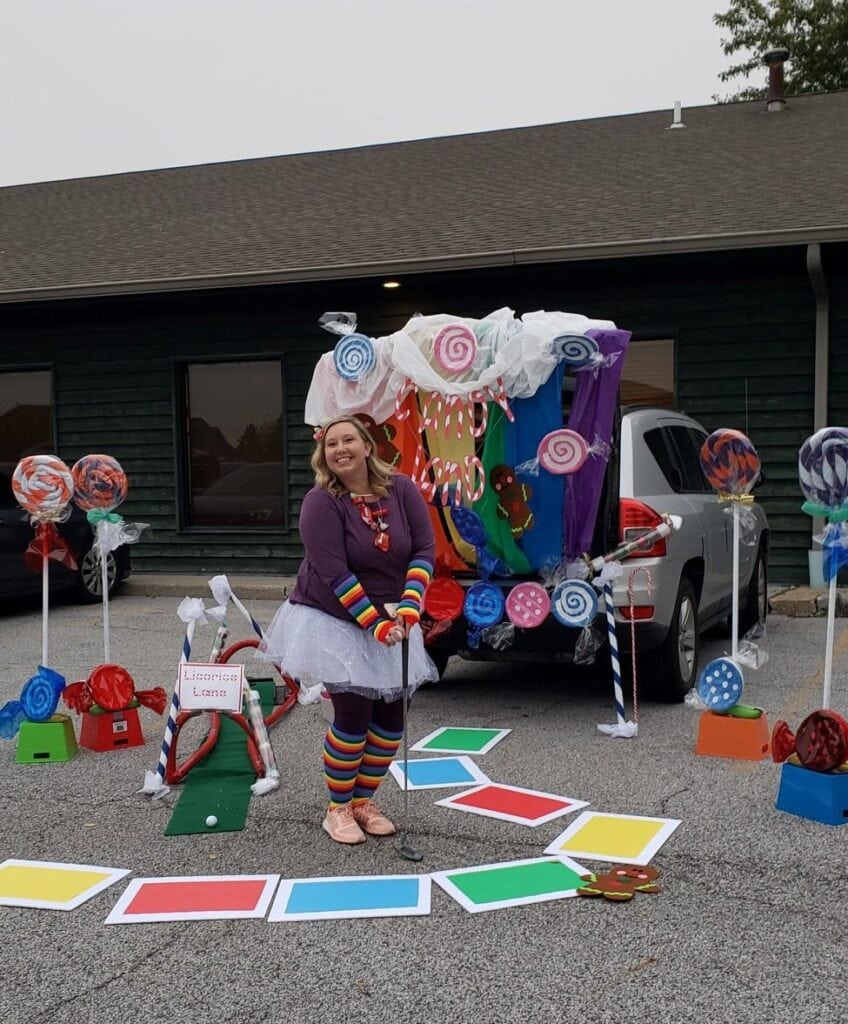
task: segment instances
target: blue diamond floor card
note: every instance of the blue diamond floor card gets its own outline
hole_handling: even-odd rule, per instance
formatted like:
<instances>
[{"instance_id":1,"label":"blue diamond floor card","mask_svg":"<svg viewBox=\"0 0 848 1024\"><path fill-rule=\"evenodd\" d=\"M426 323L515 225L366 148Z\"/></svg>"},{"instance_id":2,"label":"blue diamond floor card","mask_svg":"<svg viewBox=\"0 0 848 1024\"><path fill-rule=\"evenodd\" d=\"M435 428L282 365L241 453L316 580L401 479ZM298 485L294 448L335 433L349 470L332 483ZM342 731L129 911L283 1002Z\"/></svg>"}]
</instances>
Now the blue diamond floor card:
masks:
<instances>
[{"instance_id":1,"label":"blue diamond floor card","mask_svg":"<svg viewBox=\"0 0 848 1024\"><path fill-rule=\"evenodd\" d=\"M282 881L268 918L270 922L404 916L425 916L430 914L431 882L429 875L389 875L373 876L330 877Z\"/></svg>"},{"instance_id":2,"label":"blue diamond floor card","mask_svg":"<svg viewBox=\"0 0 848 1024\"><path fill-rule=\"evenodd\" d=\"M408 760L408 790L417 790L466 786L469 787L489 782L488 778L469 756L454 756ZM405 762L401 760L393 762L390 766L390 772L398 784L403 789Z\"/></svg>"}]
</instances>

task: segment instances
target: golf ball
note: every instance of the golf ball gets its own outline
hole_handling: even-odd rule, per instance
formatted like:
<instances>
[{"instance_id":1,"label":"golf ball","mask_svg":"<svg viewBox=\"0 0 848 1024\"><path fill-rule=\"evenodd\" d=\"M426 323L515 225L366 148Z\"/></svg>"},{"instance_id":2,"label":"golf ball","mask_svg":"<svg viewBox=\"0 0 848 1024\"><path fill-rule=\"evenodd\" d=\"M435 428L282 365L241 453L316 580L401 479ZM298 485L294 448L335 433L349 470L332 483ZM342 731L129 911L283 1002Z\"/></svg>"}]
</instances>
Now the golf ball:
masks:
<instances>
[{"instance_id":1,"label":"golf ball","mask_svg":"<svg viewBox=\"0 0 848 1024\"><path fill-rule=\"evenodd\" d=\"M217 817L214 815L209 815L206 819L206 825L209 827L213 827L217 825L218 821Z\"/></svg>"}]
</instances>

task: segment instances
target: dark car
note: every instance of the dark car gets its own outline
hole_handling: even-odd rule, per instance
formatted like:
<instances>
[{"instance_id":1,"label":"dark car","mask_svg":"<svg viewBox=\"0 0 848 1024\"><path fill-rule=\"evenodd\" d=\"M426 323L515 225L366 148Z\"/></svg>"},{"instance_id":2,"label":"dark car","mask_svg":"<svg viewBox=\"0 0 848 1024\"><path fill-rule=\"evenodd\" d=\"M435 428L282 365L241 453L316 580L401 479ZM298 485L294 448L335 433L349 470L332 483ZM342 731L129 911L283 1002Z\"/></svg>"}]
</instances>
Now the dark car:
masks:
<instances>
[{"instance_id":1,"label":"dark car","mask_svg":"<svg viewBox=\"0 0 848 1024\"><path fill-rule=\"evenodd\" d=\"M33 572L23 554L35 536L28 516L14 498L11 485L12 470L7 467L0 467L0 598L16 597L40 592L42 585L42 572ZM77 564L77 569L70 569L53 559L49 560L49 580L51 592L63 590L73 591L78 599L85 602L96 602L102 599L102 579L100 566L92 551L93 533L84 512L74 506L67 522L58 524L58 530L66 542ZM110 596L130 573L130 558L128 548L124 545L106 557Z\"/></svg>"}]
</instances>

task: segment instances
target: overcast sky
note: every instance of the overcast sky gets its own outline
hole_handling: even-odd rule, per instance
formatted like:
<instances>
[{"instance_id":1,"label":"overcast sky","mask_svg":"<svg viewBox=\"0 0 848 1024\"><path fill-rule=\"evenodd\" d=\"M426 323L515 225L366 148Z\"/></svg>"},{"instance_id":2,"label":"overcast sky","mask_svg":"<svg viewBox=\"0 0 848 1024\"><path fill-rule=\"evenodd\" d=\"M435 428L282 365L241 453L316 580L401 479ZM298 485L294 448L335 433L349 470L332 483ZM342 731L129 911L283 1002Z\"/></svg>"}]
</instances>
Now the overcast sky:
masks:
<instances>
[{"instance_id":1,"label":"overcast sky","mask_svg":"<svg viewBox=\"0 0 848 1024\"><path fill-rule=\"evenodd\" d=\"M0 185L319 150L603 116L708 103L715 93L727 92L716 76L727 65L711 15L728 7L724 0L0 0Z\"/></svg>"}]
</instances>

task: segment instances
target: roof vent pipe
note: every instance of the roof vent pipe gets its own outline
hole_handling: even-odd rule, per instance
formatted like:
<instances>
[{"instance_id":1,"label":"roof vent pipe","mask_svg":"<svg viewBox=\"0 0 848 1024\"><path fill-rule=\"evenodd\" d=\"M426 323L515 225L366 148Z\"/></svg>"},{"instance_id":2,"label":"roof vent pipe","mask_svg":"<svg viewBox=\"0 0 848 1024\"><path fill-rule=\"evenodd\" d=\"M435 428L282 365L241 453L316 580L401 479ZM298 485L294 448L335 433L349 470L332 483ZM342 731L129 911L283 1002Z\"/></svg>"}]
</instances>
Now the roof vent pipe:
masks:
<instances>
[{"instance_id":1,"label":"roof vent pipe","mask_svg":"<svg viewBox=\"0 0 848 1024\"><path fill-rule=\"evenodd\" d=\"M681 101L674 101L673 121L671 125L667 126L669 129L686 128L685 124L682 122Z\"/></svg>"},{"instance_id":2,"label":"roof vent pipe","mask_svg":"<svg viewBox=\"0 0 848 1024\"><path fill-rule=\"evenodd\" d=\"M784 95L784 62L790 57L790 51L783 47L777 47L766 52L763 57L763 62L769 67L769 78L767 104L767 111L772 112L779 111L785 108L786 102Z\"/></svg>"}]
</instances>

